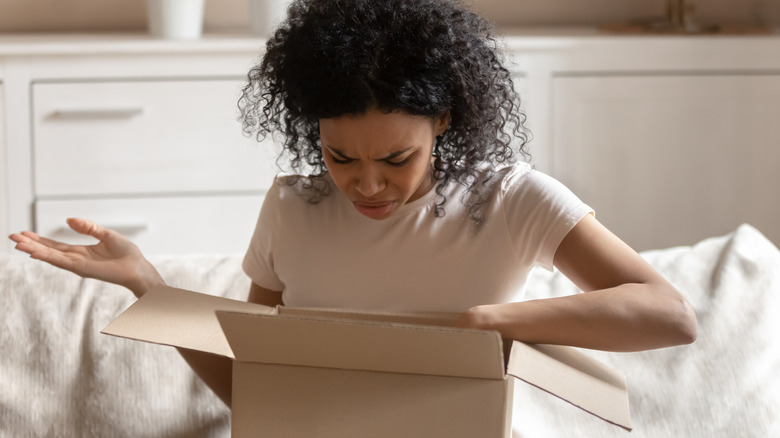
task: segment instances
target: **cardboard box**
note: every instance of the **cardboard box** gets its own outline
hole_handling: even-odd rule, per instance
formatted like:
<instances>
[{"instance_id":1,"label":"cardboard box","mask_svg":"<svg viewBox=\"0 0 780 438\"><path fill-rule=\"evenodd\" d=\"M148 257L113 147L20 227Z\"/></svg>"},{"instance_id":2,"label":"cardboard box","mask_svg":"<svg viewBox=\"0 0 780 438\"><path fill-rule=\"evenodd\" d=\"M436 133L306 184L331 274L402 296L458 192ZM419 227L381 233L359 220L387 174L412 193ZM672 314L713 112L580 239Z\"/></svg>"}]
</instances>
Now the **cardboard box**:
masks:
<instances>
[{"instance_id":1,"label":"cardboard box","mask_svg":"<svg viewBox=\"0 0 780 438\"><path fill-rule=\"evenodd\" d=\"M449 327L456 315L438 314L373 314L331 310L274 308L161 286L147 293L102 331L107 334L217 354L233 358L232 435L236 437L389 437L510 438L514 381L519 379L549 392L609 422L630 430L630 417L625 379L620 373L570 347L504 342L497 332Z\"/></svg>"}]
</instances>

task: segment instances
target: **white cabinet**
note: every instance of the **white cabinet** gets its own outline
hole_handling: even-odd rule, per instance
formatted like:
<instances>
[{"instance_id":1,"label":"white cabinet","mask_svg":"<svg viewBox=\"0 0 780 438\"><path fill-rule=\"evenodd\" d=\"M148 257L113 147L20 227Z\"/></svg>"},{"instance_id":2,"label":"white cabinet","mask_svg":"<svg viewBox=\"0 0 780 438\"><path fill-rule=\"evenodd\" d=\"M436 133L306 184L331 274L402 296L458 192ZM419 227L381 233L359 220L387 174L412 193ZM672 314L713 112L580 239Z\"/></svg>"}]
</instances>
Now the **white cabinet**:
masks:
<instances>
[{"instance_id":1,"label":"white cabinet","mask_svg":"<svg viewBox=\"0 0 780 438\"><path fill-rule=\"evenodd\" d=\"M263 196L275 174L275 149L270 142L259 143L242 135L236 104L243 81L237 78L202 79L60 82L35 82L32 87L33 141L33 169L35 193L35 230L41 234L72 243L90 242L63 228L67 217L86 217L116 229L129 237L147 254L234 253L245 251Z\"/></svg>"},{"instance_id":2,"label":"white cabinet","mask_svg":"<svg viewBox=\"0 0 780 438\"><path fill-rule=\"evenodd\" d=\"M556 158L555 174L597 210L597 217L636 249L647 249L694 243L699 239L728 232L741 223L751 223L776 242L780 242L780 122L780 74L677 74L561 76L554 79L554 154Z\"/></svg>"},{"instance_id":3,"label":"white cabinet","mask_svg":"<svg viewBox=\"0 0 780 438\"><path fill-rule=\"evenodd\" d=\"M178 193L233 191L255 191L267 189L274 174L273 148L270 143L260 144L242 135L236 103L243 80L238 78L199 80L81 82L33 83L34 174L37 197L125 194Z\"/></svg>"},{"instance_id":4,"label":"white cabinet","mask_svg":"<svg viewBox=\"0 0 780 438\"><path fill-rule=\"evenodd\" d=\"M7 158L2 176L9 193L2 211L11 219L1 225L5 233L31 228L43 235L77 244L91 241L66 229L66 217L85 217L114 228L131 238L146 254L240 253L246 250L265 193L277 171L275 147L270 140L260 143L243 135L236 105L248 70L256 60L262 42L256 39L207 37L199 41L177 42L150 39L139 36L76 36L57 41L40 37L16 38L5 44L0 36L0 78L9 90L0 109L12 109Z\"/></svg>"},{"instance_id":5,"label":"white cabinet","mask_svg":"<svg viewBox=\"0 0 780 438\"><path fill-rule=\"evenodd\" d=\"M126 234L147 254L218 253L238 253L246 249L264 193L275 176L275 149L270 142L259 143L242 135L236 104L243 81L237 77L213 79L58 82L37 82L32 85L33 141L33 169L35 193L35 230L41 234L72 243L90 242L66 230L66 217L86 217Z\"/></svg>"},{"instance_id":6,"label":"white cabinet","mask_svg":"<svg viewBox=\"0 0 780 438\"><path fill-rule=\"evenodd\" d=\"M45 234L72 239L60 229L67 216L86 216L122 229L150 253L241 252L250 238L260 201L276 171L274 147L243 137L235 103L247 72L259 56L263 41L247 37L207 35L196 41L162 41L140 35L0 36L0 145L5 144L0 181L0 227L4 233L33 228ZM733 230L741 222L751 223L776 242L780 242L780 203L774 191L780 184L780 56L780 39L777 35L700 37L605 35L582 29L535 30L520 30L505 40L509 66L516 80L533 137L529 147L537 167L565 183L597 210L598 218L638 250L693 243L699 239Z\"/></svg>"},{"instance_id":7,"label":"white cabinet","mask_svg":"<svg viewBox=\"0 0 780 438\"><path fill-rule=\"evenodd\" d=\"M69 217L86 217L122 232L148 254L237 253L246 250L262 200L275 175L275 149L270 142L259 143L242 135L236 104L242 82L239 78L206 79L62 82L34 83L32 88L34 137L35 229L41 234L72 243L90 242L66 230L65 219Z\"/></svg>"},{"instance_id":8,"label":"white cabinet","mask_svg":"<svg viewBox=\"0 0 780 438\"><path fill-rule=\"evenodd\" d=\"M36 202L36 230L40 233L55 239L84 244L91 240L78 235L67 227L65 219L69 217L86 217L113 229L127 236L147 254L182 254L243 253L247 249L262 199L262 195L220 195L177 196L64 200L46 200Z\"/></svg>"}]
</instances>

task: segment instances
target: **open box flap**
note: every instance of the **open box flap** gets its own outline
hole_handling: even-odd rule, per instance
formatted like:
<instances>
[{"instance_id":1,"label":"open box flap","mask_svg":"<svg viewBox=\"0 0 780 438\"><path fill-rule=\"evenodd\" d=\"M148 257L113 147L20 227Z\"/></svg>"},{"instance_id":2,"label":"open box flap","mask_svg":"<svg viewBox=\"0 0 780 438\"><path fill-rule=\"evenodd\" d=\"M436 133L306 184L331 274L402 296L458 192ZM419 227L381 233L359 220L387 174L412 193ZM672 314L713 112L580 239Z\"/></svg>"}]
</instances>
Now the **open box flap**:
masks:
<instances>
[{"instance_id":1,"label":"open box flap","mask_svg":"<svg viewBox=\"0 0 780 438\"><path fill-rule=\"evenodd\" d=\"M573 348L553 345L533 345L514 341L506 373L542 389L596 416L630 431L631 425L629 402L625 375Z\"/></svg>"},{"instance_id":2,"label":"open box flap","mask_svg":"<svg viewBox=\"0 0 780 438\"><path fill-rule=\"evenodd\" d=\"M295 315L312 318L339 319L367 321L439 326L453 327L456 321L462 314L453 312L405 312L353 310L328 308L294 307L280 306L277 311L281 315Z\"/></svg>"},{"instance_id":3,"label":"open box flap","mask_svg":"<svg viewBox=\"0 0 780 438\"><path fill-rule=\"evenodd\" d=\"M107 326L101 333L148 342L207 352L233 358L233 353L214 313L218 310L240 311L245 313L268 314L277 312L275 308L236 300L163 286L159 286L151 289Z\"/></svg>"},{"instance_id":4,"label":"open box flap","mask_svg":"<svg viewBox=\"0 0 780 438\"><path fill-rule=\"evenodd\" d=\"M501 379L505 377L503 362L502 340L497 332L442 327L341 319L325 319L300 315L251 315L229 312L218 312L217 315L236 359L241 361L358 370L478 378Z\"/></svg>"}]
</instances>

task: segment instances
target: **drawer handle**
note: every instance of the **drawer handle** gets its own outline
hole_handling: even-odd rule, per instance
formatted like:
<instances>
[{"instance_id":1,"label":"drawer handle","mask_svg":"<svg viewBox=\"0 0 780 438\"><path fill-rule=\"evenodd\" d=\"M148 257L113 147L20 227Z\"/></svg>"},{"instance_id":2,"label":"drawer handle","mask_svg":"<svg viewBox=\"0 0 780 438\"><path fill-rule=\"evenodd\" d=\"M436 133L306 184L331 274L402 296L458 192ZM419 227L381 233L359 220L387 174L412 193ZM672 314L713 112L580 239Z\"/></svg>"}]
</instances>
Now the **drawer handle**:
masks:
<instances>
[{"instance_id":1,"label":"drawer handle","mask_svg":"<svg viewBox=\"0 0 780 438\"><path fill-rule=\"evenodd\" d=\"M133 236L149 230L150 226L147 224L106 224L102 227L111 229L125 236ZM54 231L55 236L82 236L81 234L77 233L70 228L65 226L61 226Z\"/></svg>"},{"instance_id":2,"label":"drawer handle","mask_svg":"<svg viewBox=\"0 0 780 438\"><path fill-rule=\"evenodd\" d=\"M144 110L141 106L140 108L105 108L83 109L69 109L55 110L52 115L52 117L60 119L113 119L130 118L144 114Z\"/></svg>"}]
</instances>

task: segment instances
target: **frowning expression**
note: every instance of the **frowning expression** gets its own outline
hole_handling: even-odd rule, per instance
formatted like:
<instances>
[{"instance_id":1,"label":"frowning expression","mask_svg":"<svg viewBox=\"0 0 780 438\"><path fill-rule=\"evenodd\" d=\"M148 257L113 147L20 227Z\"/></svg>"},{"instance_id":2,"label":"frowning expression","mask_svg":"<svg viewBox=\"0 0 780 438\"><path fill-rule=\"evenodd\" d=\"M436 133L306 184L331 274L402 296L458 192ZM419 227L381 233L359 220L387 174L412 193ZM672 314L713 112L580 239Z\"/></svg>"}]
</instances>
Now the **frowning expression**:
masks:
<instances>
[{"instance_id":1,"label":"frowning expression","mask_svg":"<svg viewBox=\"0 0 780 438\"><path fill-rule=\"evenodd\" d=\"M321 119L319 124L323 158L330 174L337 187L353 204L360 213L372 219L384 219L390 216L403 205L419 198L430 190L435 182L432 176L432 153L435 138L446 130L449 119L448 112L438 117L415 116L399 111L386 113L372 108L363 114L342 116L335 118Z\"/></svg>"}]
</instances>

